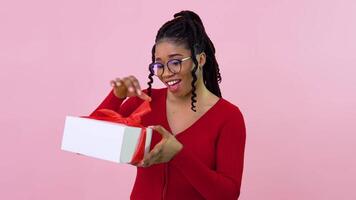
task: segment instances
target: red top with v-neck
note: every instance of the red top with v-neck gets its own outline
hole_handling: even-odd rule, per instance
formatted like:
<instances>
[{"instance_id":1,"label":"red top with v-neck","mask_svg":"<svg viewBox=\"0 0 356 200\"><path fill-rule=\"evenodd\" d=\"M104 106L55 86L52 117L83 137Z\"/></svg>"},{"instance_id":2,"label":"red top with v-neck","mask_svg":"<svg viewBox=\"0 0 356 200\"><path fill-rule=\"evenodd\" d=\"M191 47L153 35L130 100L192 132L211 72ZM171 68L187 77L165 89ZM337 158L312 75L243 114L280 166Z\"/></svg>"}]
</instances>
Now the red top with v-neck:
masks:
<instances>
[{"instance_id":1,"label":"red top with v-neck","mask_svg":"<svg viewBox=\"0 0 356 200\"><path fill-rule=\"evenodd\" d=\"M153 165L145 168L141 167L137 167L137 175L130 198L136 200L183 199L187 200L196 199L236 200L239 196L243 171L245 142L246 138L246 130L244 120L239 108L221 97L211 108L192 125L176 135L177 140L183 144L183 149L177 154L167 163ZM141 118L143 126L156 125L160 125L169 131L171 131L167 120L166 107L167 87L160 89L152 89L152 100L150 103L152 111ZM97 109L106 108L114 110L125 116L131 114L143 101L137 97L132 97L124 102L113 94L113 89L107 96ZM153 132L151 146L151 150L161 139L161 134Z\"/></svg>"}]
</instances>

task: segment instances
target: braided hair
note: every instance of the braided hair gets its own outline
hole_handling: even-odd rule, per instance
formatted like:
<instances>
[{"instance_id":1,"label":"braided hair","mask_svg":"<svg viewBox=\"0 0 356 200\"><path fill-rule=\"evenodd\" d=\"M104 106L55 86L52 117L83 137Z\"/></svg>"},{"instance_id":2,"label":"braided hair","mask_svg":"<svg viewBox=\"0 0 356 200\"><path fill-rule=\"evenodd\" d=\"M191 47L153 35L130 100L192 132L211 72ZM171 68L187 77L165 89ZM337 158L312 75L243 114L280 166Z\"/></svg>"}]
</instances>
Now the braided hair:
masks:
<instances>
[{"instance_id":1,"label":"braided hair","mask_svg":"<svg viewBox=\"0 0 356 200\"><path fill-rule=\"evenodd\" d=\"M157 43L162 40L168 40L176 43L185 45L189 49L191 50L192 55L191 57L195 65L191 73L193 79L191 84L192 88L191 105L191 109L196 113L195 103L197 102L196 97L197 97L196 90L196 84L197 78L196 73L198 66L198 62L195 56L203 52L206 54L206 62L203 68L203 80L204 84L208 90L217 96L221 98L221 92L218 84L221 82L221 77L219 67L215 55L215 47L205 31L203 24L199 16L195 13L191 11L182 11L175 14L173 19L165 23L159 30L155 39L155 44L152 49L152 62L155 62L155 47ZM147 92L150 97L154 73L153 69L149 68L150 73L148 77L149 79Z\"/></svg>"}]
</instances>

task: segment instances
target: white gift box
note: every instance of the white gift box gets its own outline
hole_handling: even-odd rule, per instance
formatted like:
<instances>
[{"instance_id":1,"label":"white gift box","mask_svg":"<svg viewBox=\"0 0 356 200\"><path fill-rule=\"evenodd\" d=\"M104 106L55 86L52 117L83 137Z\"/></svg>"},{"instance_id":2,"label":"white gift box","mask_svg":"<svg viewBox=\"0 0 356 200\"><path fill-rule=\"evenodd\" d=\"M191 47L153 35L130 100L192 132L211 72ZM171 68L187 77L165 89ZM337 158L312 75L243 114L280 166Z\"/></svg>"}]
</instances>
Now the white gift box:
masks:
<instances>
[{"instance_id":1,"label":"white gift box","mask_svg":"<svg viewBox=\"0 0 356 200\"><path fill-rule=\"evenodd\" d=\"M139 139L141 132L141 128L137 127L133 127L122 124L107 121L71 116L66 116L64 131L61 149L64 150L96 158L110 161L118 163L130 163L133 156L138 145ZM145 154L149 153L152 135L152 129L146 127Z\"/></svg>"}]
</instances>

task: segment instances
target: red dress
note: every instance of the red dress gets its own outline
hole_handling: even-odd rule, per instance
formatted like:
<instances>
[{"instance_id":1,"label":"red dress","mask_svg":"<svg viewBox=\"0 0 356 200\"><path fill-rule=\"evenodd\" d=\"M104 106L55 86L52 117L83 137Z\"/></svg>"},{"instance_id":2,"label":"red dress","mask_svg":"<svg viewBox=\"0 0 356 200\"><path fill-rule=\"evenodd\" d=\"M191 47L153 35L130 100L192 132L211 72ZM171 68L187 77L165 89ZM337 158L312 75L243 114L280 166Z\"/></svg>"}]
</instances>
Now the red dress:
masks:
<instances>
[{"instance_id":1,"label":"red dress","mask_svg":"<svg viewBox=\"0 0 356 200\"><path fill-rule=\"evenodd\" d=\"M183 149L177 154L167 163L153 165L145 168L137 167L137 176L130 197L135 200L154 200L165 199L170 200L177 199L181 200L200 199L235 200L239 197L244 163L244 154L246 135L246 130L244 120L239 108L221 97L216 104L212 107L191 126L176 135L177 140L183 144ZM144 126L155 125L160 125L171 132L166 116L166 106L167 88L160 89L152 89L151 112L142 118L142 123ZM105 99L97 109L106 108L114 110L126 117L143 102L137 97L133 97L124 102L113 94L112 89ZM152 137L151 150L161 139L160 134L154 132Z\"/></svg>"}]
</instances>

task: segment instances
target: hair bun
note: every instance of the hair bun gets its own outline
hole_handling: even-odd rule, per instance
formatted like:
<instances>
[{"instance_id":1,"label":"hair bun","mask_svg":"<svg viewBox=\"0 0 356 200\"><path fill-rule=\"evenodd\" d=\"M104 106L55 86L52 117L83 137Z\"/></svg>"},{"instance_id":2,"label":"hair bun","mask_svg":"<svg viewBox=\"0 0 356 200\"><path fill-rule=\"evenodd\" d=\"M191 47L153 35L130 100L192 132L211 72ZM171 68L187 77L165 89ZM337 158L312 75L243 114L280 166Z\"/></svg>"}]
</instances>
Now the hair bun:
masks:
<instances>
[{"instance_id":1,"label":"hair bun","mask_svg":"<svg viewBox=\"0 0 356 200\"><path fill-rule=\"evenodd\" d=\"M184 17L183 18L185 19L194 21L200 24L201 25L203 25L202 21L199 16L195 12L187 10L184 10L174 14L174 18Z\"/></svg>"}]
</instances>

